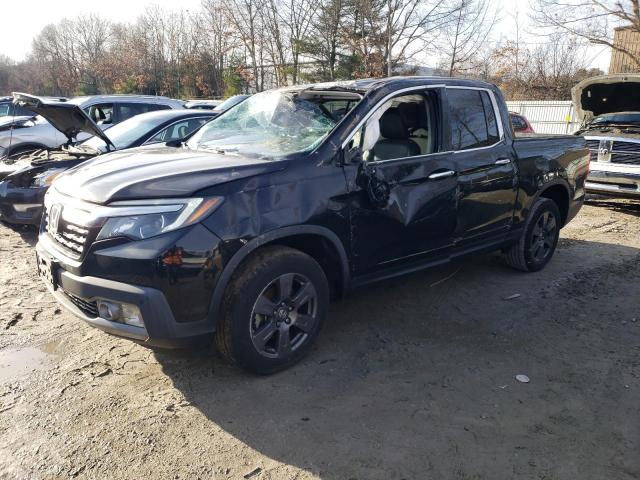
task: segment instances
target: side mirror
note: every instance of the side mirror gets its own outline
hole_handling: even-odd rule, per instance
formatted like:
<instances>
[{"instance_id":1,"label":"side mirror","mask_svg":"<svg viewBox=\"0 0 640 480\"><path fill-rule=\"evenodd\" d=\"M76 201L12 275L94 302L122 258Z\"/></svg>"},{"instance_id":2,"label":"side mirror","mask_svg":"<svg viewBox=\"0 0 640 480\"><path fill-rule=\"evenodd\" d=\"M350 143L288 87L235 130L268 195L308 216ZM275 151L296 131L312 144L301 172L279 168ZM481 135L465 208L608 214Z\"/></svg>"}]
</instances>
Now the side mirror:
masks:
<instances>
[{"instance_id":1,"label":"side mirror","mask_svg":"<svg viewBox=\"0 0 640 480\"><path fill-rule=\"evenodd\" d=\"M344 150L343 156L343 160L344 164L360 164L363 160L363 153L362 149L358 146L352 146L348 145Z\"/></svg>"}]
</instances>

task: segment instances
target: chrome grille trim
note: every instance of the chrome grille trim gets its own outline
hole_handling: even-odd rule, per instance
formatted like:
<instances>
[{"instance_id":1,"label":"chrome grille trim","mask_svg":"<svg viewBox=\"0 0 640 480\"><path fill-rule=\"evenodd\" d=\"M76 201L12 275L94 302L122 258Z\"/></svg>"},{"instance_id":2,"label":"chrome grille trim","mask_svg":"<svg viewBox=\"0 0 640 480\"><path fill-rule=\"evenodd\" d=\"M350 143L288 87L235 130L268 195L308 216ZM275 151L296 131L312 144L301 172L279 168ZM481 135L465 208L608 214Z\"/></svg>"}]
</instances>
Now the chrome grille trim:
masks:
<instances>
[{"instance_id":1,"label":"chrome grille trim","mask_svg":"<svg viewBox=\"0 0 640 480\"><path fill-rule=\"evenodd\" d=\"M601 140L612 140L611 161L606 163L624 164L631 165L640 165L640 143L635 141L626 141L619 138L614 139L603 137L601 138L595 138L586 140L590 153L590 161L598 161L598 156Z\"/></svg>"},{"instance_id":2,"label":"chrome grille trim","mask_svg":"<svg viewBox=\"0 0 640 480\"><path fill-rule=\"evenodd\" d=\"M59 221L58 231L51 230L48 220L48 209L46 206L43 217L44 225L44 229L49 236L73 258L80 258L83 254L88 240L89 229L79 226L64 220Z\"/></svg>"}]
</instances>

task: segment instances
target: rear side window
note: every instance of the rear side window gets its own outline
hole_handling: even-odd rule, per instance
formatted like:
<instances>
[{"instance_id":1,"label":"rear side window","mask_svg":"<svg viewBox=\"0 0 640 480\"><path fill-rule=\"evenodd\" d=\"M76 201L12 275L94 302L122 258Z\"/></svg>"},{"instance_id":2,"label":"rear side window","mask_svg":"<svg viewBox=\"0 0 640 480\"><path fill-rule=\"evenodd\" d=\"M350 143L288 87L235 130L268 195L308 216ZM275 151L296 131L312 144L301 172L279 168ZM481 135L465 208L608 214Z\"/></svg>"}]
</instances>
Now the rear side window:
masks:
<instances>
[{"instance_id":1,"label":"rear side window","mask_svg":"<svg viewBox=\"0 0 640 480\"><path fill-rule=\"evenodd\" d=\"M465 89L448 89L447 94L450 112L451 142L453 150L464 150L492 145L499 140L497 120L491 100L486 91Z\"/></svg>"},{"instance_id":2,"label":"rear side window","mask_svg":"<svg viewBox=\"0 0 640 480\"><path fill-rule=\"evenodd\" d=\"M153 111L160 110L168 109L169 107L165 105L156 104L136 103L123 103L121 104L116 104L117 114L118 121L122 121L137 115Z\"/></svg>"}]
</instances>

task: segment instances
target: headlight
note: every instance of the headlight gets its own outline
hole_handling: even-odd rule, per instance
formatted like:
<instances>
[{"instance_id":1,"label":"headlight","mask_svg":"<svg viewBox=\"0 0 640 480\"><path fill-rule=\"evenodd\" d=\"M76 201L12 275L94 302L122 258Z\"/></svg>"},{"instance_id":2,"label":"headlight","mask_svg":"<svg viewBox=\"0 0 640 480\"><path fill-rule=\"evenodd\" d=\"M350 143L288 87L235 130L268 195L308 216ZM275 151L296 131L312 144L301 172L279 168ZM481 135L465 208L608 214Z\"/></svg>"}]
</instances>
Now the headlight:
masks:
<instances>
[{"instance_id":1,"label":"headlight","mask_svg":"<svg viewBox=\"0 0 640 480\"><path fill-rule=\"evenodd\" d=\"M66 168L52 168L54 169L47 170L33 177L31 184L32 187L41 187L50 186L53 181L56 178L66 170Z\"/></svg>"},{"instance_id":2,"label":"headlight","mask_svg":"<svg viewBox=\"0 0 640 480\"><path fill-rule=\"evenodd\" d=\"M223 197L211 197L207 198L149 200L129 202L115 202L109 206L110 216L98 234L97 240L118 237L128 237L134 239L143 239L151 237L193 224L203 219L215 210L222 203ZM118 215L118 209L122 209L122 216Z\"/></svg>"}]
</instances>

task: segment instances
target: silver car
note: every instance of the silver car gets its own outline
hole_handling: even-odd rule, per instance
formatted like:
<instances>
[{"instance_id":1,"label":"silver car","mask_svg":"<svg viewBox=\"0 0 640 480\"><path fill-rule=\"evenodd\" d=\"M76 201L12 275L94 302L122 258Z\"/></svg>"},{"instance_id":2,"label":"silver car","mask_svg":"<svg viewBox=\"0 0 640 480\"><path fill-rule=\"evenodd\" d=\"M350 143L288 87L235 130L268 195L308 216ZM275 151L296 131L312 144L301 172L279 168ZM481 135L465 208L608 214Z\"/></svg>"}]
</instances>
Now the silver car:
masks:
<instances>
[{"instance_id":1,"label":"silver car","mask_svg":"<svg viewBox=\"0 0 640 480\"><path fill-rule=\"evenodd\" d=\"M103 130L122 121L139 114L164 109L179 109L184 108L184 102L166 97L154 96L126 95L100 95L96 96L85 96L58 100L78 105ZM16 117L14 122L8 119L0 127L0 158L13 157L38 150L56 148L67 142L67 137L51 125L48 121L34 113L32 117L26 116ZM85 133L80 133L75 139L78 141L86 139L89 135Z\"/></svg>"}]
</instances>

